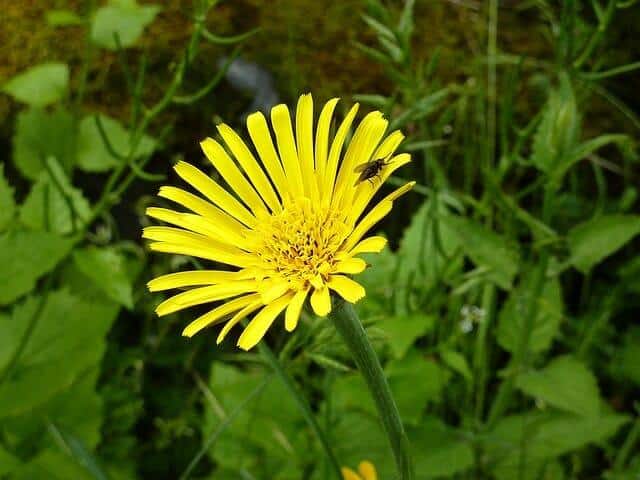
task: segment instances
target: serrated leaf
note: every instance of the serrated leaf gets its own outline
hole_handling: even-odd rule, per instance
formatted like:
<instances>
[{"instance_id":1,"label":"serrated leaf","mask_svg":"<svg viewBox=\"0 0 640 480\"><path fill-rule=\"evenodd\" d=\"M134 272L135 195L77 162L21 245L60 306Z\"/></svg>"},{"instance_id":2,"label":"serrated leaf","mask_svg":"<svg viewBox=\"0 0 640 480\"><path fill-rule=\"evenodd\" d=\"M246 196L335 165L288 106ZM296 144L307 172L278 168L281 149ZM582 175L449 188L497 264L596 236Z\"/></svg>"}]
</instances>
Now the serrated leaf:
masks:
<instances>
[{"instance_id":1,"label":"serrated leaf","mask_svg":"<svg viewBox=\"0 0 640 480\"><path fill-rule=\"evenodd\" d=\"M0 272L0 305L8 305L21 296L33 289L38 278L53 269L60 260L66 256L72 246L72 241L47 232L10 231L0 236L0 264L2 268Z\"/></svg>"},{"instance_id":2,"label":"serrated leaf","mask_svg":"<svg viewBox=\"0 0 640 480\"><path fill-rule=\"evenodd\" d=\"M11 224L14 216L16 207L14 197L13 198L14 189L9 184L4 174L5 164L0 162L0 232L5 231Z\"/></svg>"},{"instance_id":3,"label":"serrated leaf","mask_svg":"<svg viewBox=\"0 0 640 480\"><path fill-rule=\"evenodd\" d=\"M414 454L416 472L420 472L419 478L429 478L451 476L465 471L473 465L474 454L471 444L465 440L464 436L435 417L427 417L417 427L408 427L407 432Z\"/></svg>"},{"instance_id":4,"label":"serrated leaf","mask_svg":"<svg viewBox=\"0 0 640 480\"><path fill-rule=\"evenodd\" d=\"M35 181L44 169L43 161L53 156L63 167L68 173L74 164L75 146L75 138L73 128L73 116L66 110L60 107L48 112L38 109L29 109L18 114L15 133L12 140L14 164L24 177Z\"/></svg>"},{"instance_id":5,"label":"serrated leaf","mask_svg":"<svg viewBox=\"0 0 640 480\"><path fill-rule=\"evenodd\" d=\"M607 414L593 418L557 413L528 413L521 415L515 415L503 418L490 433L483 438L485 449L488 456L488 464L494 464L494 474L501 479L518 478L518 472L527 472L526 480L539 478L539 469L544 462L581 448L589 444L602 441L615 434L622 425L628 421L627 415Z\"/></svg>"},{"instance_id":6,"label":"serrated leaf","mask_svg":"<svg viewBox=\"0 0 640 480\"><path fill-rule=\"evenodd\" d=\"M549 174L558 169L569 159L569 155L576 145L580 135L580 119L573 90L569 78L565 75L561 75L559 87L551 91L547 102L544 108L541 121L537 128L534 138L532 149L531 161L538 169Z\"/></svg>"},{"instance_id":7,"label":"serrated leaf","mask_svg":"<svg viewBox=\"0 0 640 480\"><path fill-rule=\"evenodd\" d=\"M435 323L435 319L432 315L416 314L392 317L386 317L376 325L386 333L388 342L395 357L402 358L417 339L433 329Z\"/></svg>"},{"instance_id":8,"label":"serrated leaf","mask_svg":"<svg viewBox=\"0 0 640 480\"><path fill-rule=\"evenodd\" d=\"M1 90L10 95L15 99L31 106L38 107L43 107L56 102L62 99L66 93L69 81L69 70L67 64L57 63L44 63L46 64L36 65L10 79Z\"/></svg>"},{"instance_id":9,"label":"serrated leaf","mask_svg":"<svg viewBox=\"0 0 640 480\"><path fill-rule=\"evenodd\" d=\"M389 383L402 418L405 423L415 425L419 424L426 405L430 402L439 402L442 396L442 392L450 377L450 373L433 360L426 358L416 349L411 349L404 358L390 362L385 369Z\"/></svg>"},{"instance_id":10,"label":"serrated leaf","mask_svg":"<svg viewBox=\"0 0 640 480\"><path fill-rule=\"evenodd\" d=\"M81 272L93 282L97 288L101 290L110 298L120 304L130 309L133 307L132 283L133 279L127 270L126 259L122 254L112 248L106 247L101 248L95 247L88 247L73 252L73 259L77 269Z\"/></svg>"},{"instance_id":11,"label":"serrated leaf","mask_svg":"<svg viewBox=\"0 0 640 480\"><path fill-rule=\"evenodd\" d=\"M536 315L532 323L533 328L530 334L528 347L530 351L536 353L546 350L551 344L557 332L563 316L563 310L562 295L559 281L555 278L545 281L541 295L537 298L532 297L534 274L532 269L521 280L519 285L510 294L499 314L497 337L498 342L503 349L513 353L517 350L525 325L526 318L531 307L531 302L535 302Z\"/></svg>"},{"instance_id":12,"label":"serrated leaf","mask_svg":"<svg viewBox=\"0 0 640 480\"><path fill-rule=\"evenodd\" d=\"M514 278L519 269L520 255L516 246L512 244L510 240L487 228L472 219L456 216L448 216L443 220L457 237L459 243L465 252L478 267L484 267L489 269L488 275L496 284L504 289L510 289Z\"/></svg>"},{"instance_id":13,"label":"serrated leaf","mask_svg":"<svg viewBox=\"0 0 640 480\"><path fill-rule=\"evenodd\" d=\"M147 25L151 23L160 10L160 6L150 4L140 5L134 0L111 0L107 5L98 9L91 23L91 40L96 44L110 50L117 50L115 35L117 35L121 46L125 48L134 45Z\"/></svg>"},{"instance_id":14,"label":"serrated leaf","mask_svg":"<svg viewBox=\"0 0 640 480\"><path fill-rule=\"evenodd\" d=\"M13 416L25 413L36 422L41 422L42 417L31 415L33 409L72 386L79 374L86 374L88 369L95 369L102 356L105 346L104 338L118 311L117 306L110 302L94 300L90 302L74 295L65 290L50 293L46 298L28 299L24 304L15 306L11 321L21 325L20 330L29 334L24 347L9 372L9 376L0 386L0 417ZM4 318L0 329L16 331L16 325L8 326ZM57 403L57 410L68 408L69 399ZM12 349L12 357L17 347L16 343ZM75 428L80 424L77 418ZM94 436L92 442L97 441Z\"/></svg>"},{"instance_id":15,"label":"serrated leaf","mask_svg":"<svg viewBox=\"0 0 640 480\"><path fill-rule=\"evenodd\" d=\"M578 225L569 231L567 239L571 254L571 263L581 272L586 273L607 257L612 254L640 233L640 216L634 215L611 214L600 216Z\"/></svg>"},{"instance_id":16,"label":"serrated leaf","mask_svg":"<svg viewBox=\"0 0 640 480\"><path fill-rule=\"evenodd\" d=\"M19 219L21 224L28 228L36 230L44 230L64 235L71 233L81 227L88 219L90 215L90 206L81 191L72 186L63 169L52 157L48 162L49 171L41 173L36 183L34 183L29 194L20 208Z\"/></svg>"},{"instance_id":17,"label":"serrated leaf","mask_svg":"<svg viewBox=\"0 0 640 480\"><path fill-rule=\"evenodd\" d=\"M601 399L596 379L592 372L579 360L571 356L561 356L554 359L542 370L526 372L518 375L516 379L516 386L526 394L543 401L559 409L585 416L594 417L599 414Z\"/></svg>"},{"instance_id":18,"label":"serrated leaf","mask_svg":"<svg viewBox=\"0 0 640 480\"><path fill-rule=\"evenodd\" d=\"M80 168L88 172L105 172L120 164L122 161L112 155L104 142L97 125L95 115L91 115L82 119L79 127L77 157L77 163ZM129 149L130 133L116 120L103 114L98 114L104 133L115 153L121 156L127 156ZM151 153L155 146L155 141L150 137L144 134L132 158L136 158Z\"/></svg>"}]
</instances>

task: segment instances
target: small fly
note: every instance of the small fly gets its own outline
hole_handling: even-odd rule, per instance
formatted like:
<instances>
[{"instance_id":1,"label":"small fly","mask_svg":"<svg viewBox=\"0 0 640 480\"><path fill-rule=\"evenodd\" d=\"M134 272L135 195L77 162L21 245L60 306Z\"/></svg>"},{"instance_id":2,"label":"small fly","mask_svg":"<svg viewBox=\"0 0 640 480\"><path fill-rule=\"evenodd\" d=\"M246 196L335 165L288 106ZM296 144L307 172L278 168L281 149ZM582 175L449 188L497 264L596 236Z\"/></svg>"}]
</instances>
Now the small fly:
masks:
<instances>
[{"instance_id":1,"label":"small fly","mask_svg":"<svg viewBox=\"0 0 640 480\"><path fill-rule=\"evenodd\" d=\"M373 185L373 179L380 173L384 166L388 165L387 161L389 157L383 158L372 160L357 166L354 170L355 173L360 173L359 177L355 182L354 186L364 181L370 180Z\"/></svg>"}]
</instances>

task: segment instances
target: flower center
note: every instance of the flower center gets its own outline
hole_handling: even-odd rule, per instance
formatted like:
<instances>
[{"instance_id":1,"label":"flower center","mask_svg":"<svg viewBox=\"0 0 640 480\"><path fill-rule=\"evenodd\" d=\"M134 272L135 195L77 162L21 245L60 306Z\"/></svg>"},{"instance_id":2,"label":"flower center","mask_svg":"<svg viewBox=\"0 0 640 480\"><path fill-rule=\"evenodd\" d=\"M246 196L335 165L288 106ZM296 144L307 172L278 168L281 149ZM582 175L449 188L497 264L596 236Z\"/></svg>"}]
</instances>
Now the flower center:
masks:
<instances>
[{"instance_id":1,"label":"flower center","mask_svg":"<svg viewBox=\"0 0 640 480\"><path fill-rule=\"evenodd\" d=\"M265 270L289 281L307 283L315 283L321 280L326 281L336 262L336 254L349 232L343 216L327 208L321 208L313 205L306 197L289 206L281 213L268 217L255 230L257 244L256 253L263 263Z\"/></svg>"}]
</instances>

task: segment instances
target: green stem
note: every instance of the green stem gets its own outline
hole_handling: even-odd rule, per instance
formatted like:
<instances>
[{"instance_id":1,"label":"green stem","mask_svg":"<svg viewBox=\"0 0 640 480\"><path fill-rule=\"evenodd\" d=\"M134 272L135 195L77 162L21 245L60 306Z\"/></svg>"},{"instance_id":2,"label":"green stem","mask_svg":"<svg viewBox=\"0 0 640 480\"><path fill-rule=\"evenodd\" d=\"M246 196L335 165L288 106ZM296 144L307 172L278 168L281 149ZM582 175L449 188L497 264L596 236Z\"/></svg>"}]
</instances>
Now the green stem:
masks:
<instances>
[{"instance_id":1,"label":"green stem","mask_svg":"<svg viewBox=\"0 0 640 480\"><path fill-rule=\"evenodd\" d=\"M320 442L326 456L329 461L337 479L341 479L342 477L340 466L326 436L320 427L308 403L300 393L289 374L285 370L280 362L273 352L264 341L259 343L259 350L261 354L282 382L298 406L305 419Z\"/></svg>"},{"instance_id":2,"label":"green stem","mask_svg":"<svg viewBox=\"0 0 640 480\"><path fill-rule=\"evenodd\" d=\"M400 480L409 480L414 478L410 452L410 446L396 405L379 360L353 307L350 303L339 300L334 303L334 308L330 316L337 330L343 339L351 353L357 366L365 380L375 402L392 449L397 468L400 474Z\"/></svg>"},{"instance_id":3,"label":"green stem","mask_svg":"<svg viewBox=\"0 0 640 480\"><path fill-rule=\"evenodd\" d=\"M640 437L640 417L637 417L615 459L613 469L614 472L621 472L625 465L629 456L632 452L633 447Z\"/></svg>"}]
</instances>

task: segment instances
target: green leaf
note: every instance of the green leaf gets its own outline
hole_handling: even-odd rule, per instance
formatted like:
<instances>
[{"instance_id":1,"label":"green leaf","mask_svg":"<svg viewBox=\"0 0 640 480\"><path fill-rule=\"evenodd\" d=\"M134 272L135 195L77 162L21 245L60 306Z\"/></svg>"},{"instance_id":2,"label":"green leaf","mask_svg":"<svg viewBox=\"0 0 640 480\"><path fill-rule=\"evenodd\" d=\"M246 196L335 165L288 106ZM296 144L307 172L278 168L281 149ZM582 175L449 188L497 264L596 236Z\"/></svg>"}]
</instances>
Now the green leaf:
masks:
<instances>
[{"instance_id":1,"label":"green leaf","mask_svg":"<svg viewBox=\"0 0 640 480\"><path fill-rule=\"evenodd\" d=\"M447 349L440 350L440 356L443 362L450 368L456 372L460 374L468 381L472 381L472 373L467 361L465 357L460 353L456 351Z\"/></svg>"},{"instance_id":2,"label":"green leaf","mask_svg":"<svg viewBox=\"0 0 640 480\"><path fill-rule=\"evenodd\" d=\"M560 284L556 277L545 282L541 295L537 298L532 297L533 284L535 275L533 270L529 270L525 275L516 289L512 291L499 314L497 337L498 342L502 348L512 353L517 349L525 327L525 320L530 308L530 303L535 302L536 313L532 324L533 328L530 334L528 349L535 353L542 352L548 348L556 335L563 316L563 305Z\"/></svg>"},{"instance_id":3,"label":"green leaf","mask_svg":"<svg viewBox=\"0 0 640 480\"><path fill-rule=\"evenodd\" d=\"M410 225L404 232L397 255L397 267L391 273L395 273L395 277L390 275L379 282L378 288L385 288L393 293L395 313L408 315L411 293L415 290L419 290L419 298L424 293L436 287L438 282L442 282L462 267L463 258L454 256L460 246L458 236L450 229L445 220L451 216L441 195L424 203L413 216ZM393 287L390 286L389 278L393 278Z\"/></svg>"},{"instance_id":4,"label":"green leaf","mask_svg":"<svg viewBox=\"0 0 640 480\"><path fill-rule=\"evenodd\" d=\"M72 241L50 233L38 232L11 231L0 236L0 264L2 268L0 272L0 305L8 305L21 296L33 289L38 278L53 269L60 260L66 256L72 246Z\"/></svg>"},{"instance_id":5,"label":"green leaf","mask_svg":"<svg viewBox=\"0 0 640 480\"><path fill-rule=\"evenodd\" d=\"M57 63L45 63L33 67L17 75L11 79L3 86L2 90L17 100L34 107L42 107L56 102L62 99L66 93L69 81L69 70L67 64Z\"/></svg>"},{"instance_id":6,"label":"green leaf","mask_svg":"<svg viewBox=\"0 0 640 480\"><path fill-rule=\"evenodd\" d=\"M59 9L61 10L49 10L46 14L46 20L48 25L53 26L70 26L81 25L85 22L81 17L74 12L70 10Z\"/></svg>"},{"instance_id":7,"label":"green leaf","mask_svg":"<svg viewBox=\"0 0 640 480\"><path fill-rule=\"evenodd\" d=\"M489 278L502 288L511 289L512 282L519 269L520 255L516 247L506 238L488 229L474 220L457 216L448 216L444 221L454 233L465 252L477 266L489 268Z\"/></svg>"},{"instance_id":8,"label":"green leaf","mask_svg":"<svg viewBox=\"0 0 640 480\"><path fill-rule=\"evenodd\" d=\"M95 115L91 115L82 119L79 127L77 157L77 163L80 168L88 172L105 172L120 164L121 160L113 156L104 142L97 125ZM111 147L116 154L123 157L127 156L129 149L130 134L117 120L102 114L98 114L106 137ZM143 156L152 152L155 146L155 141L150 137L144 134L132 158Z\"/></svg>"},{"instance_id":9,"label":"green leaf","mask_svg":"<svg viewBox=\"0 0 640 480\"><path fill-rule=\"evenodd\" d=\"M75 139L73 128L73 116L66 110L60 107L50 112L37 109L29 109L18 114L15 133L12 140L13 146L13 160L18 170L28 179L36 180L44 169L43 161L52 156L64 167L65 171L69 172L74 163Z\"/></svg>"},{"instance_id":10,"label":"green leaf","mask_svg":"<svg viewBox=\"0 0 640 480\"><path fill-rule=\"evenodd\" d=\"M278 478L277 472L284 472L288 470L288 476L282 474L282 478L302 478L302 472L299 465L291 462L291 458L304 458L310 451L309 439L310 435L306 423L293 399L287 392L281 381L270 381L264 390L236 418L232 424L210 449L209 454L220 465L236 472L244 468L257 478ZM202 424L204 435L208 436L224 419L229 413L253 391L266 372L262 369L244 370L231 366L218 363L214 363L209 384L209 393L215 398L215 402L207 405L206 421Z\"/></svg>"},{"instance_id":11,"label":"green leaf","mask_svg":"<svg viewBox=\"0 0 640 480\"><path fill-rule=\"evenodd\" d=\"M405 423L415 425L419 424L426 406L430 402L439 402L442 397L442 392L450 377L450 373L433 360L426 358L416 349L411 349L404 358L390 362L385 369L389 383L402 418Z\"/></svg>"},{"instance_id":12,"label":"green leaf","mask_svg":"<svg viewBox=\"0 0 640 480\"><path fill-rule=\"evenodd\" d=\"M101 480L107 480L107 476L103 471L98 462L81 439L68 431L58 426L53 423L49 423L49 429L51 433L58 441L62 450L68 452L71 457L89 473L94 479Z\"/></svg>"},{"instance_id":13,"label":"green leaf","mask_svg":"<svg viewBox=\"0 0 640 480\"><path fill-rule=\"evenodd\" d=\"M130 309L133 308L132 283L133 279L127 270L126 260L124 256L113 248L105 247L101 248L93 247L89 247L74 251L73 258L76 267L85 275L101 290L110 298L120 304Z\"/></svg>"},{"instance_id":14,"label":"green leaf","mask_svg":"<svg viewBox=\"0 0 640 480\"><path fill-rule=\"evenodd\" d=\"M2 330L27 332L26 342L7 378L0 386L0 417L13 416L24 414L39 426L42 417L33 414L32 410L73 385L81 373L85 379L88 370L95 369L103 354L105 347L104 338L117 314L118 307L111 302L95 300L89 301L74 295L65 290L51 292L45 299L41 309L42 298L30 299L23 304L15 307L11 321L22 326L8 326L5 318L0 326ZM55 399L46 407L50 419L61 421L61 414L53 415L53 411L64 411L73 416L74 429L78 433L83 418L88 418L82 409L69 409L69 404L78 404L82 396L76 393L67 398ZM93 445L97 442L96 433L81 435L85 441ZM20 423L23 429L26 420L22 419ZM19 348L15 344L12 350Z\"/></svg>"},{"instance_id":15,"label":"green leaf","mask_svg":"<svg viewBox=\"0 0 640 480\"><path fill-rule=\"evenodd\" d=\"M578 113L576 101L570 81L567 75L560 75L560 86L551 92L544 108L541 121L535 133L532 149L531 162L540 170L549 174L558 169L562 169L564 164L569 160L569 156L577 143L580 136L580 117Z\"/></svg>"},{"instance_id":16,"label":"green leaf","mask_svg":"<svg viewBox=\"0 0 640 480\"><path fill-rule=\"evenodd\" d=\"M542 370L523 373L518 375L516 379L516 386L526 394L543 401L557 408L588 417L594 417L599 414L601 399L596 379L592 372L579 360L571 356L561 356L554 359Z\"/></svg>"},{"instance_id":17,"label":"green leaf","mask_svg":"<svg viewBox=\"0 0 640 480\"><path fill-rule=\"evenodd\" d=\"M46 449L31 460L21 468L17 470L11 478L11 480L31 480L35 479L60 480L66 479L81 480L96 480L87 471L64 453L50 449Z\"/></svg>"},{"instance_id":18,"label":"green leaf","mask_svg":"<svg viewBox=\"0 0 640 480\"><path fill-rule=\"evenodd\" d=\"M581 448L589 444L603 441L617 432L620 427L629 420L626 415L608 414L593 418L557 413L528 413L521 415L515 415L503 418L484 438L484 444L487 457L487 464L494 464L494 474L501 479L509 479L518 478L518 472L522 471L526 472L526 480L539 478L540 469L545 462Z\"/></svg>"},{"instance_id":19,"label":"green leaf","mask_svg":"<svg viewBox=\"0 0 640 480\"><path fill-rule=\"evenodd\" d=\"M11 225L15 212L15 203L13 195L14 189L9 184L5 176L4 171L5 164L0 162L0 206L1 204L0 213L0 232L4 231Z\"/></svg>"},{"instance_id":20,"label":"green leaf","mask_svg":"<svg viewBox=\"0 0 640 480\"><path fill-rule=\"evenodd\" d=\"M49 171L41 173L36 183L34 183L29 194L20 208L19 220L23 226L36 230L44 230L64 235L74 232L74 221L76 229L80 228L88 219L90 215L90 206L80 190L73 187L62 168L56 161L49 159Z\"/></svg>"},{"instance_id":21,"label":"green leaf","mask_svg":"<svg viewBox=\"0 0 640 480\"><path fill-rule=\"evenodd\" d=\"M435 322L435 317L430 315L418 314L413 315L392 317L386 317L375 325L387 333L387 340L395 357L398 358L404 357L407 351L417 339L433 329Z\"/></svg>"},{"instance_id":22,"label":"green leaf","mask_svg":"<svg viewBox=\"0 0 640 480\"><path fill-rule=\"evenodd\" d=\"M473 450L469 442L465 440L464 436L434 417L427 417L417 427L408 427L407 432L414 454L416 472L420 472L417 478L422 479L455 475L469 469L473 464Z\"/></svg>"},{"instance_id":23,"label":"green leaf","mask_svg":"<svg viewBox=\"0 0 640 480\"><path fill-rule=\"evenodd\" d=\"M640 216L634 215L611 214L599 216L575 227L568 233L567 239L571 255L571 262L578 270L585 273L624 245L640 232Z\"/></svg>"},{"instance_id":24,"label":"green leaf","mask_svg":"<svg viewBox=\"0 0 640 480\"><path fill-rule=\"evenodd\" d=\"M120 45L124 48L134 45L147 25L151 23L161 8L156 5L138 5L135 0L111 0L107 5L98 9L91 24L91 38L94 43L109 50L117 50L115 35L119 38Z\"/></svg>"},{"instance_id":25,"label":"green leaf","mask_svg":"<svg viewBox=\"0 0 640 480\"><path fill-rule=\"evenodd\" d=\"M617 350L615 360L611 365L612 370L624 378L629 380L637 385L640 385L640 327L635 326L629 329L624 336L622 347Z\"/></svg>"},{"instance_id":26,"label":"green leaf","mask_svg":"<svg viewBox=\"0 0 640 480\"><path fill-rule=\"evenodd\" d=\"M18 458L12 455L8 452L0 445L0 476L4 476L13 471L19 467L21 463Z\"/></svg>"}]
</instances>

